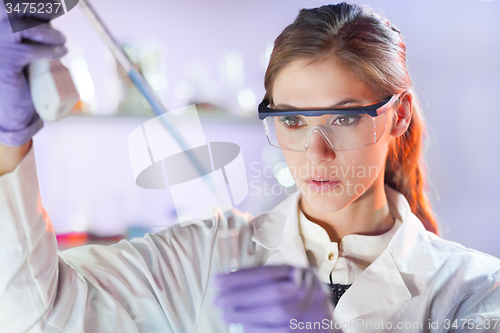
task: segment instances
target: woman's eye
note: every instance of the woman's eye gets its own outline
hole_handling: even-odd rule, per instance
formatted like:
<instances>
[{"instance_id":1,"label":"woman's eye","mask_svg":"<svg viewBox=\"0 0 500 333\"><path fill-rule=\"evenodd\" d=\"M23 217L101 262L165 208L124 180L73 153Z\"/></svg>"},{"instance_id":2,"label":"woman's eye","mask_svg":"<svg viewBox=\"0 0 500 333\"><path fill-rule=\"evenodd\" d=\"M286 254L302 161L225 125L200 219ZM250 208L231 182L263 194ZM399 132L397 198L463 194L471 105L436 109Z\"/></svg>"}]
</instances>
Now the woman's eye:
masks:
<instances>
[{"instance_id":1,"label":"woman's eye","mask_svg":"<svg viewBox=\"0 0 500 333\"><path fill-rule=\"evenodd\" d=\"M334 122L334 124L337 123L338 125L345 126L351 125L356 122L359 118L359 116L355 116L344 115L337 117Z\"/></svg>"},{"instance_id":2,"label":"woman's eye","mask_svg":"<svg viewBox=\"0 0 500 333\"><path fill-rule=\"evenodd\" d=\"M303 124L301 124L301 119L297 117L293 116L284 116L286 117L281 117L280 121L290 128L296 128Z\"/></svg>"}]
</instances>

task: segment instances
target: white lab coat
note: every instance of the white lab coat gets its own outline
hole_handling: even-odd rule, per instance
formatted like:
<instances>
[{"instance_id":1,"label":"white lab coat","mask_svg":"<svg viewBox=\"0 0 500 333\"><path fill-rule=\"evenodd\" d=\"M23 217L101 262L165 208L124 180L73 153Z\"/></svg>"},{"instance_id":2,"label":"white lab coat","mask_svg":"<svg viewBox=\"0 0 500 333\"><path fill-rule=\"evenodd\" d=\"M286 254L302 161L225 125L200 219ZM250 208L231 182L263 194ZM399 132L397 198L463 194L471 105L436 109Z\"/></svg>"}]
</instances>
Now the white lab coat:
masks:
<instances>
[{"instance_id":1,"label":"white lab coat","mask_svg":"<svg viewBox=\"0 0 500 333\"><path fill-rule=\"evenodd\" d=\"M201 333L224 332L219 309L211 303L217 291L212 285L213 275L221 273L216 235L221 228L236 227L240 229L240 267L285 264L308 267L306 254L298 230L297 204L300 193L295 193L271 210L256 217L233 209L216 218L185 226L175 225L163 231L110 246L90 245L59 252L50 220L41 203L32 149L16 170L0 178L0 332L92 332L197 332ZM386 331L407 332L446 332L446 320L483 318L500 320L500 261L496 258L445 240L426 231L416 216L412 214L404 195L386 186L390 214L403 222L386 249L358 278L343 296L334 312L334 319L348 332ZM500 322L495 329L490 328L489 332L500 332ZM406 328L397 329L398 323L407 324Z\"/></svg>"}]
</instances>

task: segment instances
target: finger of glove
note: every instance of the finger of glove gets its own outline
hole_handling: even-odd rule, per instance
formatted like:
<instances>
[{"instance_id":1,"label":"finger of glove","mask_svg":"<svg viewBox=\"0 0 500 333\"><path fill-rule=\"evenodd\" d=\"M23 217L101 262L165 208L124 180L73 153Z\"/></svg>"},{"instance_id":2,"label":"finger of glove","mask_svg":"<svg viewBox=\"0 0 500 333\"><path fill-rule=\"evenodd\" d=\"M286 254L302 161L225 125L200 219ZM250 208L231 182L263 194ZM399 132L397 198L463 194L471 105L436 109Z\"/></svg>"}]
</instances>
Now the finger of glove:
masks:
<instances>
[{"instance_id":1,"label":"finger of glove","mask_svg":"<svg viewBox=\"0 0 500 333\"><path fill-rule=\"evenodd\" d=\"M257 286L251 288L226 290L214 299L214 304L218 306L225 307L231 306L236 307L245 307L262 305L279 304L291 301L296 298L300 290L292 280L282 280L281 281L257 285Z\"/></svg>"},{"instance_id":2,"label":"finger of glove","mask_svg":"<svg viewBox=\"0 0 500 333\"><path fill-rule=\"evenodd\" d=\"M312 298L312 302L302 302L300 305L303 311L297 318L298 320L305 321L320 321L324 319L332 318L333 312L333 308L329 306L330 300L326 298L322 297L323 298Z\"/></svg>"},{"instance_id":3,"label":"finger of glove","mask_svg":"<svg viewBox=\"0 0 500 333\"><path fill-rule=\"evenodd\" d=\"M59 59L67 53L67 48L63 46L53 46L29 44L15 44L5 48L5 52L0 60L0 68L7 68L10 70L15 72L20 70L25 66L34 61L42 59Z\"/></svg>"},{"instance_id":4,"label":"finger of glove","mask_svg":"<svg viewBox=\"0 0 500 333\"><path fill-rule=\"evenodd\" d=\"M13 147L17 147L22 145L30 141L33 136L43 127L43 121L38 114L34 113L32 119L28 125L18 131L6 131L0 128L0 142L5 145Z\"/></svg>"},{"instance_id":5,"label":"finger of glove","mask_svg":"<svg viewBox=\"0 0 500 333\"><path fill-rule=\"evenodd\" d=\"M43 24L33 28L21 31L19 33L23 39L27 39L38 43L52 45L62 45L66 42L66 38L64 34L57 30L51 27L50 24Z\"/></svg>"},{"instance_id":6,"label":"finger of glove","mask_svg":"<svg viewBox=\"0 0 500 333\"><path fill-rule=\"evenodd\" d=\"M301 289L306 291L302 300L302 304L304 308L310 308L318 304L323 304L325 300L330 300L330 291L326 290L317 276L312 270L307 270L305 269L301 271L303 272L302 281L302 287Z\"/></svg>"},{"instance_id":7,"label":"finger of glove","mask_svg":"<svg viewBox=\"0 0 500 333\"><path fill-rule=\"evenodd\" d=\"M278 306L266 306L246 308L234 308L232 312L227 312L223 314L223 320L229 323L238 323L267 326L278 326L284 323L289 323L290 320L302 317L304 310L299 303L292 303Z\"/></svg>"},{"instance_id":8,"label":"finger of glove","mask_svg":"<svg viewBox=\"0 0 500 333\"><path fill-rule=\"evenodd\" d=\"M13 131L18 131L26 126L34 113L34 109L28 83L23 73L13 73L9 75L0 75L0 127Z\"/></svg>"},{"instance_id":9,"label":"finger of glove","mask_svg":"<svg viewBox=\"0 0 500 333\"><path fill-rule=\"evenodd\" d=\"M285 279L289 279L294 268L292 266L284 265L278 266L264 266L245 269L240 270L226 274L217 275L214 282L217 287L223 289L232 289L261 283L271 281L275 281Z\"/></svg>"},{"instance_id":10,"label":"finger of glove","mask_svg":"<svg viewBox=\"0 0 500 333\"><path fill-rule=\"evenodd\" d=\"M288 333L292 331L291 324L290 322L287 323L281 326L269 326L255 325L249 324L244 326L244 332L247 333ZM293 331L295 331L294 327Z\"/></svg>"}]
</instances>

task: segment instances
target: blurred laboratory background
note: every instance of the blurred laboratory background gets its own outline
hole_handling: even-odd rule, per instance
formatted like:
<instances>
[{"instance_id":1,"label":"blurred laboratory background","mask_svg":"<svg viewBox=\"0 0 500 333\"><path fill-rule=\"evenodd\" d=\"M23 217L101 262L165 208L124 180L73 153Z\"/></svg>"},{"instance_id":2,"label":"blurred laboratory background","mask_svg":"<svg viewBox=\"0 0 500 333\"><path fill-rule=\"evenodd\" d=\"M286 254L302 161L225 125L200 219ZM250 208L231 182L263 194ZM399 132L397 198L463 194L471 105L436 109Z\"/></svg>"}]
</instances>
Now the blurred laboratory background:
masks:
<instances>
[{"instance_id":1,"label":"blurred laboratory background","mask_svg":"<svg viewBox=\"0 0 500 333\"><path fill-rule=\"evenodd\" d=\"M262 124L257 118L257 106L264 94L263 79L274 39L296 16L300 9L320 6L330 2L317 0L189 0L177 1L141 0L93 0L92 4L148 80L167 109L172 110L191 104L197 105L206 140L231 142L239 144L246 167L249 194L236 208L256 215L270 209L296 190L280 151L268 145ZM403 33L407 46L409 69L428 125L428 140L425 145L431 202L439 222L441 236L500 258L500 196L498 190L500 186L500 108L497 103L500 87L500 1L464 0L361 0L354 3L370 5L388 17ZM129 159L128 136L132 130L155 115L125 75L101 40L76 7L52 23L68 37L69 54L62 60L71 72L81 97L71 116L57 123L46 123L45 128L34 139L43 203L51 218L62 248L88 243L110 243L163 229L177 222L177 216L169 190L148 190L136 186Z\"/></svg>"}]
</instances>

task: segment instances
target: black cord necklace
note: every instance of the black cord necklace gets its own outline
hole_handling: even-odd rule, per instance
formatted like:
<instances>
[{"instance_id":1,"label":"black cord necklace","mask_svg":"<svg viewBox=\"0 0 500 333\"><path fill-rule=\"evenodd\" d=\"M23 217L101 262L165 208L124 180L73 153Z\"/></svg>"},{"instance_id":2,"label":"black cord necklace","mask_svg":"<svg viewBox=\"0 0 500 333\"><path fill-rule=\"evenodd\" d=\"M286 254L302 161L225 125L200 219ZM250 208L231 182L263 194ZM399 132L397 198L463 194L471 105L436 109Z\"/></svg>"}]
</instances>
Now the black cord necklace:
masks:
<instances>
[{"instance_id":1,"label":"black cord necklace","mask_svg":"<svg viewBox=\"0 0 500 333\"><path fill-rule=\"evenodd\" d=\"M331 274L330 273L329 280L330 278L330 282L329 284L332 291L332 300L335 306L337 306L337 304L341 297L347 290L352 284L334 284L332 280Z\"/></svg>"}]
</instances>

